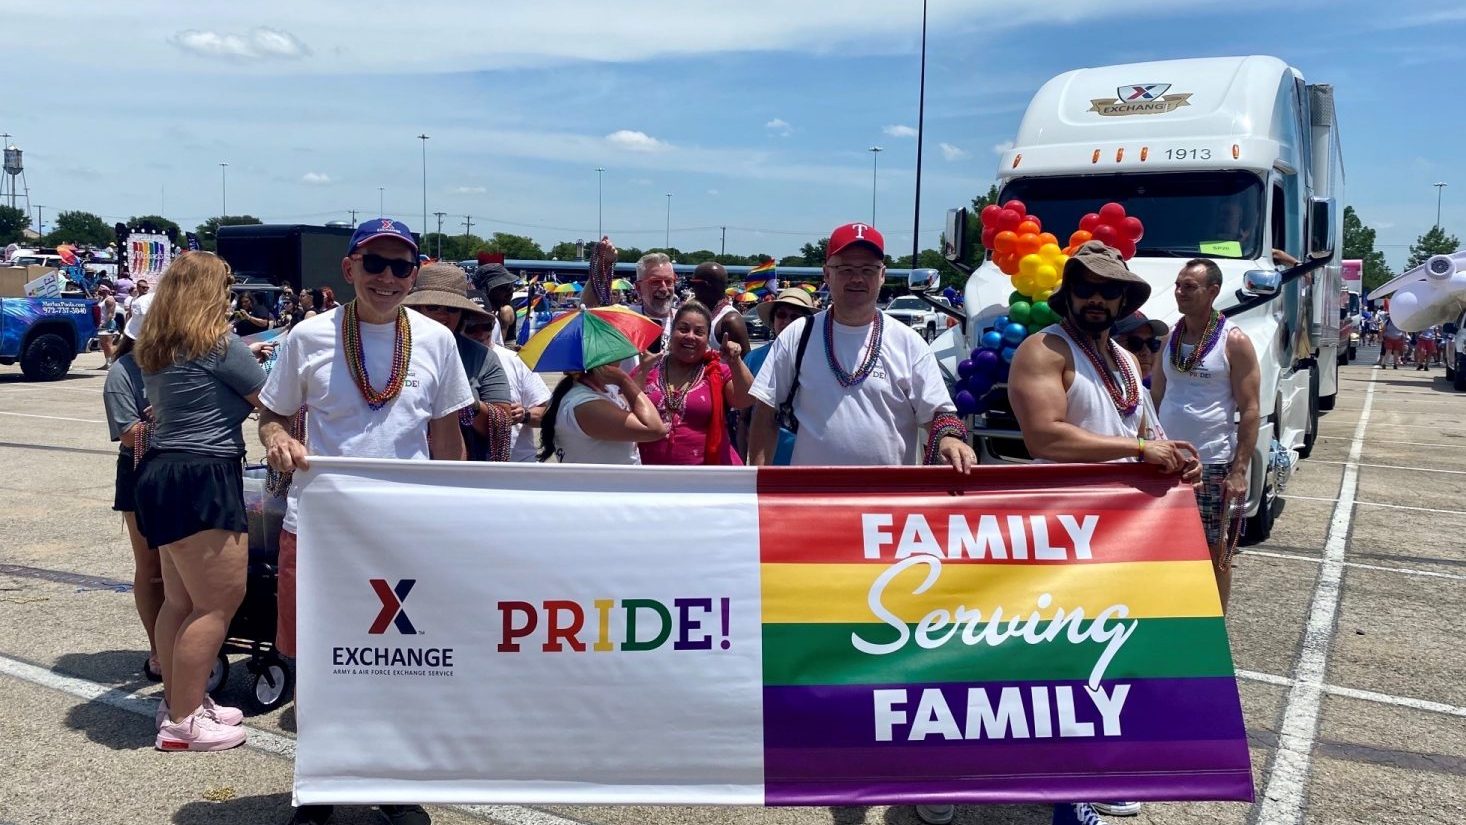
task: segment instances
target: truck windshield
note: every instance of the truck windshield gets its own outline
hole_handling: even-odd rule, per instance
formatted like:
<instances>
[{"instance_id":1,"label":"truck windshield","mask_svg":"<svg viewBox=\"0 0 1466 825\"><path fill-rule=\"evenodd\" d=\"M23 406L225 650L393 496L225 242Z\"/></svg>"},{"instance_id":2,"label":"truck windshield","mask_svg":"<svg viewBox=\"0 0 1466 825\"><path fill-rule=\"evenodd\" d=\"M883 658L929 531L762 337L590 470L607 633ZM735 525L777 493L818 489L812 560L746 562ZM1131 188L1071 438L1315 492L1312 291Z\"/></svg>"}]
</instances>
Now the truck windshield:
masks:
<instances>
[{"instance_id":1,"label":"truck windshield","mask_svg":"<svg viewBox=\"0 0 1466 825\"><path fill-rule=\"evenodd\" d=\"M1065 244L1083 216L1112 201L1121 203L1129 214L1140 218L1146 230L1136 253L1141 256L1198 257L1257 259L1261 252L1263 188L1257 176L1241 171L1211 171L1194 173L1164 173L1031 178L1016 180L1005 186L999 203L1016 198L1024 203L1029 213L1039 215L1045 230L1053 233Z\"/></svg>"},{"instance_id":2,"label":"truck windshield","mask_svg":"<svg viewBox=\"0 0 1466 825\"><path fill-rule=\"evenodd\" d=\"M894 299L888 307L888 309L894 309L898 310L913 309L921 310L927 308L920 299L913 296L904 296Z\"/></svg>"}]
</instances>

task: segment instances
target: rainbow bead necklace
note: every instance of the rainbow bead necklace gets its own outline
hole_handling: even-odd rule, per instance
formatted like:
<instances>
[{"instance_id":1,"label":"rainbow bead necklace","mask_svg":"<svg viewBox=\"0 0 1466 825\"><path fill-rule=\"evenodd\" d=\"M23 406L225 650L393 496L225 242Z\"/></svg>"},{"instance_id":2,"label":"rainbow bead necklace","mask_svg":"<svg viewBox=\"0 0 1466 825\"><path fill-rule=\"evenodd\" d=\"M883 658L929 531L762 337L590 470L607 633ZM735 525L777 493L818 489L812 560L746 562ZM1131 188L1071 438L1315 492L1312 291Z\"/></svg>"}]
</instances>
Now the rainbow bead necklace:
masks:
<instances>
[{"instance_id":1,"label":"rainbow bead necklace","mask_svg":"<svg viewBox=\"0 0 1466 825\"><path fill-rule=\"evenodd\" d=\"M662 397L657 406L662 418L670 426L674 426L680 421L685 410L687 397L696 386L703 381L707 365L706 361L700 362L696 371L680 390L673 390L669 378L669 359L664 359L656 371L656 384Z\"/></svg>"},{"instance_id":2,"label":"rainbow bead necklace","mask_svg":"<svg viewBox=\"0 0 1466 825\"><path fill-rule=\"evenodd\" d=\"M1094 367L1117 410L1123 417L1133 414L1140 404L1140 387L1135 375L1120 348L1112 339L1108 341L1110 352L1119 370L1123 387L1116 379L1087 334L1083 333L1070 319L1064 318L1061 323L1062 327Z\"/></svg>"},{"instance_id":3,"label":"rainbow bead necklace","mask_svg":"<svg viewBox=\"0 0 1466 825\"><path fill-rule=\"evenodd\" d=\"M405 308L399 307L396 322L391 372L387 384L381 392L375 391L372 387L365 362L355 299L345 305L343 313L343 345L349 370L364 399L373 411L379 410L398 396L403 386L411 354L412 340L410 321Z\"/></svg>"},{"instance_id":4,"label":"rainbow bead necklace","mask_svg":"<svg viewBox=\"0 0 1466 825\"><path fill-rule=\"evenodd\" d=\"M823 338L828 365L843 388L858 386L872 373L879 358L882 343L884 318L882 312L876 311L869 343L863 361L853 372L848 372L841 366L835 353L834 342L834 311L827 311L823 327Z\"/></svg>"},{"instance_id":5,"label":"rainbow bead necklace","mask_svg":"<svg viewBox=\"0 0 1466 825\"><path fill-rule=\"evenodd\" d=\"M1226 315L1217 311L1213 311L1206 325L1203 329L1198 343L1189 355L1181 356L1181 342L1185 329L1185 318L1179 320L1172 332L1169 350L1169 355L1172 366L1180 372L1189 373L1195 369L1216 345L1220 339Z\"/></svg>"}]
</instances>

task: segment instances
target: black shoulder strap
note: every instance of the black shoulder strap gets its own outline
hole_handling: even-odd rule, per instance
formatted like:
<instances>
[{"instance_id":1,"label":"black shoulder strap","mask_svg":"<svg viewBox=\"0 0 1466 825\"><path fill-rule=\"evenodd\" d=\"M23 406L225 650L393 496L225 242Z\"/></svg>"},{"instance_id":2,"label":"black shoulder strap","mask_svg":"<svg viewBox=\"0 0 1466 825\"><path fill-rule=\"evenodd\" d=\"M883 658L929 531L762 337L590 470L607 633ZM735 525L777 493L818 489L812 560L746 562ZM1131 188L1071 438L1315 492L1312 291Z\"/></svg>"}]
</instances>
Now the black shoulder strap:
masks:
<instances>
[{"instance_id":1,"label":"black shoulder strap","mask_svg":"<svg viewBox=\"0 0 1466 825\"><path fill-rule=\"evenodd\" d=\"M796 354L795 372L790 389L784 401L784 406L792 409L794 398L799 388L801 370L804 358L812 333L814 325L814 317L810 316L802 330Z\"/></svg>"}]
</instances>

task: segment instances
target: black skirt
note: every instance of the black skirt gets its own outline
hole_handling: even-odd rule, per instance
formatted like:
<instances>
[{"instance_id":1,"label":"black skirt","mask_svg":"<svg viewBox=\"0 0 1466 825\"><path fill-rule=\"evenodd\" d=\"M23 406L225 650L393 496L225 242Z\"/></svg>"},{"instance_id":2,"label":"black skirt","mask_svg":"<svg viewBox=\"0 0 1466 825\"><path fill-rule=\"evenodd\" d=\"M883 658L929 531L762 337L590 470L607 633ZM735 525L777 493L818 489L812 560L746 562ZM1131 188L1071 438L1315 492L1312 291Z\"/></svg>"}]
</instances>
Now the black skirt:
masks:
<instances>
[{"instance_id":1,"label":"black skirt","mask_svg":"<svg viewBox=\"0 0 1466 825\"><path fill-rule=\"evenodd\" d=\"M136 486L136 514L139 530L151 547L159 548L211 528L247 534L248 525L243 496L243 476L242 457L225 458L178 451L161 451L146 456L139 470Z\"/></svg>"},{"instance_id":2,"label":"black skirt","mask_svg":"<svg viewBox=\"0 0 1466 825\"><path fill-rule=\"evenodd\" d=\"M134 455L129 451L119 451L116 472L113 510L126 513L136 511L136 476Z\"/></svg>"}]
</instances>

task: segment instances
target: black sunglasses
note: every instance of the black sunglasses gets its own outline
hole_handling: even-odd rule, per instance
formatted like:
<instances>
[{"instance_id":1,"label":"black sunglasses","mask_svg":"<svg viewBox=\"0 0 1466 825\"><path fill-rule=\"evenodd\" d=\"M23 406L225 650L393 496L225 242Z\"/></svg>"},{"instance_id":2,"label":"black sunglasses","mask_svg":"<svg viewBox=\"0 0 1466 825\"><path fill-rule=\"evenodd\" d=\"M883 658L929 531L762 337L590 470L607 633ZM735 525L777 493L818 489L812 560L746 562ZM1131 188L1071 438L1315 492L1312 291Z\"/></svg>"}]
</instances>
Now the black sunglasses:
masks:
<instances>
[{"instance_id":1,"label":"black sunglasses","mask_svg":"<svg viewBox=\"0 0 1466 825\"><path fill-rule=\"evenodd\" d=\"M390 267L393 277L400 279L404 279L410 276L417 267L417 262L407 260L387 258L373 253L363 253L359 258L365 272L375 275L380 274Z\"/></svg>"},{"instance_id":2,"label":"black sunglasses","mask_svg":"<svg viewBox=\"0 0 1466 825\"><path fill-rule=\"evenodd\" d=\"M1163 343L1161 339L1156 338L1144 339L1137 336L1126 336L1122 342L1122 346L1127 350L1133 353L1138 353L1143 349L1147 349L1152 353L1157 353L1161 350Z\"/></svg>"},{"instance_id":3,"label":"black sunglasses","mask_svg":"<svg viewBox=\"0 0 1466 825\"><path fill-rule=\"evenodd\" d=\"M1069 287L1074 296L1082 300L1091 298L1097 293L1105 300L1115 300L1121 298L1125 292L1125 285L1111 281L1098 284L1093 283L1080 278L1075 278L1070 282Z\"/></svg>"}]
</instances>

